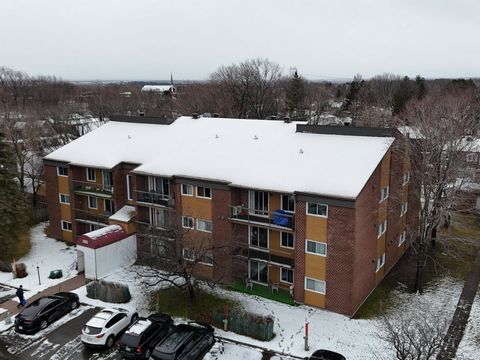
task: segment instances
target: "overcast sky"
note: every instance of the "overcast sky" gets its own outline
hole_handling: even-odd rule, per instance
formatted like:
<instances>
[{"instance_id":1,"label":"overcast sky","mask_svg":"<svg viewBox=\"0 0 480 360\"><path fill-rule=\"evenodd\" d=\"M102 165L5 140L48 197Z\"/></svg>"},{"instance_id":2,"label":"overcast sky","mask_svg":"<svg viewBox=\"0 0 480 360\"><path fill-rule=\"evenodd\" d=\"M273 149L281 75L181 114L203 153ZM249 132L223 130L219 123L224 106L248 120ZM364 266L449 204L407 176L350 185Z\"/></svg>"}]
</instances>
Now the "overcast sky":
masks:
<instances>
[{"instance_id":1,"label":"overcast sky","mask_svg":"<svg viewBox=\"0 0 480 360\"><path fill-rule=\"evenodd\" d=\"M349 78L358 73L368 77L385 72L413 76L420 74L426 77L480 77L480 1L472 0L214 0L0 0L0 66L6 66L32 74L55 75L68 80L128 80L169 79L171 71L176 79L204 79L219 66L235 63L254 57L266 57L279 63L287 73L291 67L297 67L300 73L309 79L332 78Z\"/></svg>"}]
</instances>

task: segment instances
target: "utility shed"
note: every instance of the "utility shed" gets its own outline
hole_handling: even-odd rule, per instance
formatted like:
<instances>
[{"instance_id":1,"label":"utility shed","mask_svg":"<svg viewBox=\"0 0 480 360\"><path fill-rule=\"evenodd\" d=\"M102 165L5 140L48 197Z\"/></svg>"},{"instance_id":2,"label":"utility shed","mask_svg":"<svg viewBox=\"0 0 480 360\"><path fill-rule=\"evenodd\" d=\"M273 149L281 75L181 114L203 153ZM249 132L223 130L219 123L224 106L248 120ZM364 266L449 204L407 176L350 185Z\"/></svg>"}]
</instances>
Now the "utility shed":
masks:
<instances>
[{"instance_id":1,"label":"utility shed","mask_svg":"<svg viewBox=\"0 0 480 360\"><path fill-rule=\"evenodd\" d=\"M128 235L135 233L135 223L134 223L136 211L134 206L125 205L113 215L109 217L109 224L111 225L115 224L120 225L127 231Z\"/></svg>"},{"instance_id":2,"label":"utility shed","mask_svg":"<svg viewBox=\"0 0 480 360\"><path fill-rule=\"evenodd\" d=\"M128 234L121 225L114 224L82 235L77 238L78 266L79 271L84 270L86 279L98 280L110 274L124 266L132 265L136 260L136 236Z\"/></svg>"}]
</instances>

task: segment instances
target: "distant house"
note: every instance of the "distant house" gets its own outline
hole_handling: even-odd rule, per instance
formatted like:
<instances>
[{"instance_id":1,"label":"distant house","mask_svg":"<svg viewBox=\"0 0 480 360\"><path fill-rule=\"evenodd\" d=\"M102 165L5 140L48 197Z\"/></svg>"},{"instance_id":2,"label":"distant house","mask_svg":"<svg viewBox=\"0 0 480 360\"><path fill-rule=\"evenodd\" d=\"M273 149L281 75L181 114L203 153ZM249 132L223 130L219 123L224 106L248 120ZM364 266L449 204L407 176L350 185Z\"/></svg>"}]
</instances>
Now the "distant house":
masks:
<instances>
[{"instance_id":1,"label":"distant house","mask_svg":"<svg viewBox=\"0 0 480 360\"><path fill-rule=\"evenodd\" d=\"M196 117L181 117L174 121L148 117L111 116L108 123L44 157L51 236L72 242L85 233L108 226L126 206L136 210L132 218L139 258L156 258L164 248L172 225L188 231L188 237L182 244L181 253L187 262L195 258L196 245L208 248L199 260L197 276L225 283L237 283L290 291L295 301L349 315L354 313L405 252L418 227L419 196L410 183L410 157L398 150L407 139L394 129L320 126L274 120L255 120Z\"/></svg>"},{"instance_id":2,"label":"distant house","mask_svg":"<svg viewBox=\"0 0 480 360\"><path fill-rule=\"evenodd\" d=\"M141 90L143 92L151 92L160 93L168 95L172 95L176 93L176 88L172 85L144 85Z\"/></svg>"}]
</instances>

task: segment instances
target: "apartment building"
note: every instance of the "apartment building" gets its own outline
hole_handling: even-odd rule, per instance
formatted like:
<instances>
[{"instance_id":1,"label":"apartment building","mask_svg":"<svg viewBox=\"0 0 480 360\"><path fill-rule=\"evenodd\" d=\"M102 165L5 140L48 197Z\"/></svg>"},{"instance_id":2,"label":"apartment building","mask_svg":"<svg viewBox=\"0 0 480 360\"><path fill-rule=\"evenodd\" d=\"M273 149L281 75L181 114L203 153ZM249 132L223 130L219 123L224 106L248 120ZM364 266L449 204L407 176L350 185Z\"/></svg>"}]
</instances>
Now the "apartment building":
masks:
<instances>
[{"instance_id":1,"label":"apartment building","mask_svg":"<svg viewBox=\"0 0 480 360\"><path fill-rule=\"evenodd\" d=\"M194 259L197 247L205 249L198 262L198 276L226 283L244 281L287 289L296 301L348 315L353 314L403 254L410 239L415 236L418 220L418 193L411 185L407 140L397 131L389 129L319 126L273 120L256 120L182 117L172 122L154 118L113 116L110 122L48 155L44 160L50 221L50 236L72 243L80 235L107 225L111 216L127 205L134 207L139 258L157 257L164 241L164 231L171 228L188 229L188 238L183 244L182 254L187 261Z\"/></svg>"}]
</instances>

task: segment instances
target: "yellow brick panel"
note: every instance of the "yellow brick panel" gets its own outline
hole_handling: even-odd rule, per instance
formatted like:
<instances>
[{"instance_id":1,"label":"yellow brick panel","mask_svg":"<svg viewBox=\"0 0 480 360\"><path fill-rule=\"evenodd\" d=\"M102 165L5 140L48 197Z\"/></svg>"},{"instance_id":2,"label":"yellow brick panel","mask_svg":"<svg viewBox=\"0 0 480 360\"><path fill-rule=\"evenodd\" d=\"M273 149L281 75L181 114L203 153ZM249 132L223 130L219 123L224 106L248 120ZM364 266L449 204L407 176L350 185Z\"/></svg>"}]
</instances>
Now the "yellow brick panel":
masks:
<instances>
[{"instance_id":1,"label":"yellow brick panel","mask_svg":"<svg viewBox=\"0 0 480 360\"><path fill-rule=\"evenodd\" d=\"M306 215L306 238L311 240L315 240L327 243L327 218L320 217L316 216Z\"/></svg>"},{"instance_id":2,"label":"yellow brick panel","mask_svg":"<svg viewBox=\"0 0 480 360\"><path fill-rule=\"evenodd\" d=\"M187 196L181 195L182 211L183 216L190 216L196 219L200 219L211 220L212 218L212 203L211 199L198 198L194 196Z\"/></svg>"},{"instance_id":3,"label":"yellow brick panel","mask_svg":"<svg viewBox=\"0 0 480 360\"><path fill-rule=\"evenodd\" d=\"M305 276L308 277L321 280L326 280L326 257L305 253Z\"/></svg>"},{"instance_id":4,"label":"yellow brick panel","mask_svg":"<svg viewBox=\"0 0 480 360\"><path fill-rule=\"evenodd\" d=\"M71 222L71 210L70 205L64 204L60 204L60 209L61 219Z\"/></svg>"},{"instance_id":5,"label":"yellow brick panel","mask_svg":"<svg viewBox=\"0 0 480 360\"><path fill-rule=\"evenodd\" d=\"M73 236L72 232L67 231L63 231L62 229L62 237L64 241L72 242L73 240Z\"/></svg>"},{"instance_id":6,"label":"yellow brick panel","mask_svg":"<svg viewBox=\"0 0 480 360\"><path fill-rule=\"evenodd\" d=\"M58 189L59 193L68 194L70 194L68 179L68 177L62 176L58 176Z\"/></svg>"},{"instance_id":7,"label":"yellow brick panel","mask_svg":"<svg viewBox=\"0 0 480 360\"><path fill-rule=\"evenodd\" d=\"M325 295L305 290L304 293L304 302L305 304L315 306L321 308L325 308Z\"/></svg>"}]
</instances>

